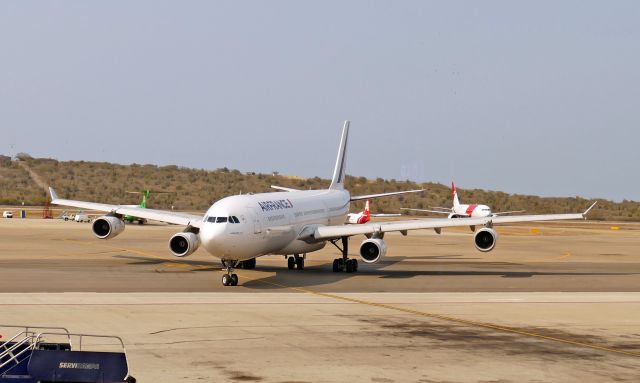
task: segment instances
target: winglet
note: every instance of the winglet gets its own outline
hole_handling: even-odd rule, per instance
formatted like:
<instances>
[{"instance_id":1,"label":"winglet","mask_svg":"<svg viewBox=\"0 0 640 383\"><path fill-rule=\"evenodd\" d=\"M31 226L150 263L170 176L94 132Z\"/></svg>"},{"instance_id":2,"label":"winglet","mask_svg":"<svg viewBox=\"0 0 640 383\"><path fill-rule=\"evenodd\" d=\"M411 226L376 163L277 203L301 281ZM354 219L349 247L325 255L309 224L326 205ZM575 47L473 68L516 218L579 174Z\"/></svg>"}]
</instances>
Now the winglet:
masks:
<instances>
[{"instance_id":1,"label":"winglet","mask_svg":"<svg viewBox=\"0 0 640 383\"><path fill-rule=\"evenodd\" d=\"M49 191L51 196L51 200L54 201L59 199L57 194L53 188L51 187L49 187Z\"/></svg>"},{"instance_id":2,"label":"winglet","mask_svg":"<svg viewBox=\"0 0 640 383\"><path fill-rule=\"evenodd\" d=\"M582 213L583 217L586 218L587 214L594 208L598 201L595 201L587 210Z\"/></svg>"}]
</instances>

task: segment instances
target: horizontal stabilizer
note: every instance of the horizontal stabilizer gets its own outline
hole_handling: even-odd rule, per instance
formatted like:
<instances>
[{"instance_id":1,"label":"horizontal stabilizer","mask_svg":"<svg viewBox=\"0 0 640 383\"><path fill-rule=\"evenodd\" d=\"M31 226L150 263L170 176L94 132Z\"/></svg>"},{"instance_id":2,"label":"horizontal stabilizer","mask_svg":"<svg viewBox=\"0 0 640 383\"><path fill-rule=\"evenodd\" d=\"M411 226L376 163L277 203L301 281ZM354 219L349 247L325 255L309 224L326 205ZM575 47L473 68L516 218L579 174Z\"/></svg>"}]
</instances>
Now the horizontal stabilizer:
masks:
<instances>
[{"instance_id":1,"label":"horizontal stabilizer","mask_svg":"<svg viewBox=\"0 0 640 383\"><path fill-rule=\"evenodd\" d=\"M273 189L290 192L299 191L299 189L290 188L274 185L269 186Z\"/></svg>"}]
</instances>

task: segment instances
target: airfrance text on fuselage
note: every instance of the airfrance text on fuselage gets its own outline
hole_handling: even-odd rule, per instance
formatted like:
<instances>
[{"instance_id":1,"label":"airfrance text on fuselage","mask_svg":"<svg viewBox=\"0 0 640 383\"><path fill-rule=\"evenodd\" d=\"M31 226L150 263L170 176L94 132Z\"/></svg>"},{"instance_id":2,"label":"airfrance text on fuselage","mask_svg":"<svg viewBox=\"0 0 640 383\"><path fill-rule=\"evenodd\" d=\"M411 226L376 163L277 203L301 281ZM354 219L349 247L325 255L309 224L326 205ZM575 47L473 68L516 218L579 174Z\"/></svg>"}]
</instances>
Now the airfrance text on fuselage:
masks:
<instances>
[{"instance_id":1,"label":"airfrance text on fuselage","mask_svg":"<svg viewBox=\"0 0 640 383\"><path fill-rule=\"evenodd\" d=\"M284 200L268 201L264 201L258 202L259 206L261 207L262 211L269 211L287 209L293 208L293 206L290 200L286 199L286 200L282 199Z\"/></svg>"}]
</instances>

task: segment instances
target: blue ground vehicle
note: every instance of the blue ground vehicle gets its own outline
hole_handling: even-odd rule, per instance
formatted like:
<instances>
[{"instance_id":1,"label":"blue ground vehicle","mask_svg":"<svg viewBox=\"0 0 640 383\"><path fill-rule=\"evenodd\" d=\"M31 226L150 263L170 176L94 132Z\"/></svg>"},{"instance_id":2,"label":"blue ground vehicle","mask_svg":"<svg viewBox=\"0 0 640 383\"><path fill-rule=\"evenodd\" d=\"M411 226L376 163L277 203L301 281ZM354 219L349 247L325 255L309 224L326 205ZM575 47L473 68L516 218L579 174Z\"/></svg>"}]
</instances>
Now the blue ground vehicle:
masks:
<instances>
[{"instance_id":1,"label":"blue ground vehicle","mask_svg":"<svg viewBox=\"0 0 640 383\"><path fill-rule=\"evenodd\" d=\"M111 336L80 334L74 334L63 328L53 328L10 326L0 325L0 329L5 330L9 329L18 330L16 334L5 340L0 340L0 383L47 383L51 382L86 383L114 383L118 382L135 383L135 378L129 375L128 363L123 341L118 336ZM86 346L87 341L96 339L109 340L118 347L120 351L89 351ZM83 340L85 345L83 350Z\"/></svg>"}]
</instances>

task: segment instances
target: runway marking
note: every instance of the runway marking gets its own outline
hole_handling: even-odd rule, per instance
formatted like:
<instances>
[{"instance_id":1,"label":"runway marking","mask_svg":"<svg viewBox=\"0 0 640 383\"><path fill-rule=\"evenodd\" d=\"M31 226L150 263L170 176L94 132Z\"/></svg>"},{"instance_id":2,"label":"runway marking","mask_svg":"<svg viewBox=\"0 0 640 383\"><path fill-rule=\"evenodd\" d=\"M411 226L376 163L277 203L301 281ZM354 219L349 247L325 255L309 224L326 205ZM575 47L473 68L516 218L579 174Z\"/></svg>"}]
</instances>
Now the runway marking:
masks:
<instances>
[{"instance_id":1,"label":"runway marking","mask_svg":"<svg viewBox=\"0 0 640 383\"><path fill-rule=\"evenodd\" d=\"M167 267L184 268L189 268L193 266L191 265L178 263L172 262L166 262L161 265Z\"/></svg>"},{"instance_id":2,"label":"runway marking","mask_svg":"<svg viewBox=\"0 0 640 383\"><path fill-rule=\"evenodd\" d=\"M339 295L319 292L299 287L293 287L277 283L248 277L244 273L239 275L249 280L283 288L307 294L330 298L338 300L407 313L429 318L466 325L472 327L478 327L503 332L515 334L533 338L545 340L603 351L616 354L635 357L640 357L640 353L616 349L604 346L550 336L485 322L480 322L439 314L432 313L400 307L382 303L378 303L359 299L346 297ZM87 244L94 246L99 246L131 252L160 259L164 259L153 254L141 251L84 241L64 239L73 242ZM567 252L558 259L571 256L571 252Z\"/></svg>"},{"instance_id":3,"label":"runway marking","mask_svg":"<svg viewBox=\"0 0 640 383\"><path fill-rule=\"evenodd\" d=\"M479 327L492 330L520 335L533 338L545 340L603 351L627 356L640 357L640 353L621 350L589 343L560 338L517 329L509 327L485 322L481 322L443 315L405 308L383 303L379 303L328 293L319 292L299 287L292 287L272 282L247 277L244 274L242 277L250 280L288 289L308 294L336 299L343 301L381 308L392 310L445 321L457 323L473 327Z\"/></svg>"},{"instance_id":4,"label":"runway marking","mask_svg":"<svg viewBox=\"0 0 640 383\"><path fill-rule=\"evenodd\" d=\"M558 258L558 260L561 259L567 258L573 255L572 254L572 253L568 251L566 251L564 255Z\"/></svg>"}]
</instances>

